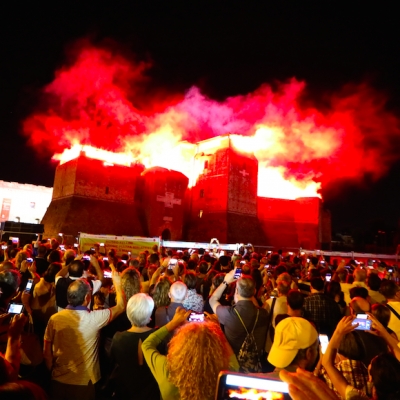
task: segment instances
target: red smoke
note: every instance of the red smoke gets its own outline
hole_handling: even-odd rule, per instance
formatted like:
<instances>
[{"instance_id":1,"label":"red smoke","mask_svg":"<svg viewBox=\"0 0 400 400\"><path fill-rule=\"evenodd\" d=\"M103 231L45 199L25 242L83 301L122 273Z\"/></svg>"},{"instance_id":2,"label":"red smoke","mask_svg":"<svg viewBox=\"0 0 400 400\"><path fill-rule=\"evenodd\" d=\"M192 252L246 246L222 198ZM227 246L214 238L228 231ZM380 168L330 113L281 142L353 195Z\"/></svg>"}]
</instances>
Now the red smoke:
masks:
<instances>
[{"instance_id":1,"label":"red smoke","mask_svg":"<svg viewBox=\"0 0 400 400\"><path fill-rule=\"evenodd\" d=\"M178 170L189 176L194 147L189 144L226 133L242 135L234 140L238 147L254 152L259 161L259 195L291 199L303 195L315 195L320 187L341 178L359 179L367 174L376 179L382 176L398 156L399 120L385 109L385 97L366 84L347 86L326 100L324 110L301 103L306 84L293 79L280 85L275 91L268 85L263 85L253 93L228 98L222 102L209 99L196 87L190 88L185 95L171 95L160 100L159 96L151 98L146 94L146 70L150 65L143 63L134 63L109 50L86 45L81 47L70 64L57 71L54 80L44 88L44 111L35 113L24 122L23 130L36 149L44 149L54 155L74 146L87 145L124 154L124 160L138 160L148 167L158 165ZM55 158L65 160L67 156L58 154Z\"/></svg>"}]
</instances>

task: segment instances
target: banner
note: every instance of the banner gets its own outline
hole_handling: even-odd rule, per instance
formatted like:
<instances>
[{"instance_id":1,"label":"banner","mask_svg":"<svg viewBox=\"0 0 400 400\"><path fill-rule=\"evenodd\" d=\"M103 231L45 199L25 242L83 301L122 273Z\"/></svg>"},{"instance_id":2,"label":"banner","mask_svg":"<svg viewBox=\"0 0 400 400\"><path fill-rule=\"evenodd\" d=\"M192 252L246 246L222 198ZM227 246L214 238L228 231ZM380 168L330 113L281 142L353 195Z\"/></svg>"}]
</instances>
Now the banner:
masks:
<instances>
[{"instance_id":1,"label":"banner","mask_svg":"<svg viewBox=\"0 0 400 400\"><path fill-rule=\"evenodd\" d=\"M80 235L79 242L81 253L91 249L97 244L104 243L104 247L100 247L100 253L106 253L111 249L115 249L118 256L130 253L133 257L137 257L140 253L148 249L149 253L154 245L160 246L160 239L158 238L135 237L125 236L97 235L82 233Z\"/></svg>"},{"instance_id":2,"label":"banner","mask_svg":"<svg viewBox=\"0 0 400 400\"><path fill-rule=\"evenodd\" d=\"M0 222L4 222L9 220L9 217L11 205L11 199L3 198L1 211L0 216Z\"/></svg>"}]
</instances>

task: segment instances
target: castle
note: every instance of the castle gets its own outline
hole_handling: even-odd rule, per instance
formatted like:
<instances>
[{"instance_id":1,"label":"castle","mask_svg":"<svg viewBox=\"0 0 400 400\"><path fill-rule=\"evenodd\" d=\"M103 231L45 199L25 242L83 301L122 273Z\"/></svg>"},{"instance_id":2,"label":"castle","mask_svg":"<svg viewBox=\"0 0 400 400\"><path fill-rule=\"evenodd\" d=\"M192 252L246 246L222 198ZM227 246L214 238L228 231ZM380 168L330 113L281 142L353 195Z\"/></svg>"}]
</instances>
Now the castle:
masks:
<instances>
[{"instance_id":1,"label":"castle","mask_svg":"<svg viewBox=\"0 0 400 400\"><path fill-rule=\"evenodd\" d=\"M189 187L189 178L179 172L157 167L145 169L142 165L136 164L132 166L110 165L102 161L87 157L83 153L78 157L58 166L56 170L52 200L42 221L45 227L45 236L52 237L63 231L65 236L75 237L80 232L129 236L160 236L165 240L178 240L206 242L215 237L222 243L232 243L249 242L255 245L280 247L329 248L331 237L330 213L323 209L321 200L317 197L306 197L290 200L261 197L257 196L258 162L253 154L243 152L234 147L230 134L226 134L197 143L193 164L202 169L193 186Z\"/></svg>"}]
</instances>

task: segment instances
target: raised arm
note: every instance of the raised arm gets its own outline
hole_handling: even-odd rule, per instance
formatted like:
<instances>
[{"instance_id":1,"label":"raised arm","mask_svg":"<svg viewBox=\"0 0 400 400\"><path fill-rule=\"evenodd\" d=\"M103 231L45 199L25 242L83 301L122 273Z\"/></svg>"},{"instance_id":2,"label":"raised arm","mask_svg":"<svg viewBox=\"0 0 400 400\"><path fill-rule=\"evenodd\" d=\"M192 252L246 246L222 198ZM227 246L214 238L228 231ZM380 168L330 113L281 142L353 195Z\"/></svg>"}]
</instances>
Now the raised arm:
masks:
<instances>
[{"instance_id":1,"label":"raised arm","mask_svg":"<svg viewBox=\"0 0 400 400\"><path fill-rule=\"evenodd\" d=\"M125 310L126 303L125 298L125 296L122 291L121 278L118 272L114 270L112 272L112 278L113 282L116 292L116 305L110 309L111 313L111 320L113 320Z\"/></svg>"},{"instance_id":2,"label":"raised arm","mask_svg":"<svg viewBox=\"0 0 400 400\"><path fill-rule=\"evenodd\" d=\"M236 271L236 267L235 269L226 274L223 282L216 289L211 296L209 300L209 303L214 313L216 313L216 309L220 304L219 300L221 297L227 286L228 286L234 281L235 281L234 275Z\"/></svg>"},{"instance_id":3,"label":"raised arm","mask_svg":"<svg viewBox=\"0 0 400 400\"><path fill-rule=\"evenodd\" d=\"M322 364L326 370L333 385L342 397L345 398L346 396L346 390L348 383L341 373L336 368L334 364L336 355L343 337L348 333L354 330L357 325L352 325L354 318L353 316L349 316L342 318L332 336L325 353L322 359Z\"/></svg>"}]
</instances>

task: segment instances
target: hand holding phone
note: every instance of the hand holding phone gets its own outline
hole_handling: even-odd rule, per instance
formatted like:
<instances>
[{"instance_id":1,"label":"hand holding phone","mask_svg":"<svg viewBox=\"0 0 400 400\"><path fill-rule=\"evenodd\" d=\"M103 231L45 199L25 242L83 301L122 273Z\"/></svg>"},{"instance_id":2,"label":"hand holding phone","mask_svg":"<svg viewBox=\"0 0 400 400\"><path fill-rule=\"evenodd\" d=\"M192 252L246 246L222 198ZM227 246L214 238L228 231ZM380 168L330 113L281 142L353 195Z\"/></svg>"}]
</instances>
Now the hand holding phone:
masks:
<instances>
[{"instance_id":1,"label":"hand holding phone","mask_svg":"<svg viewBox=\"0 0 400 400\"><path fill-rule=\"evenodd\" d=\"M203 322L204 320L204 313L198 313L192 312L189 317L188 320L190 322Z\"/></svg>"},{"instance_id":2,"label":"hand holding phone","mask_svg":"<svg viewBox=\"0 0 400 400\"><path fill-rule=\"evenodd\" d=\"M23 304L17 303L10 303L7 310L7 313L12 314L20 314L23 312L24 308Z\"/></svg>"}]
</instances>

